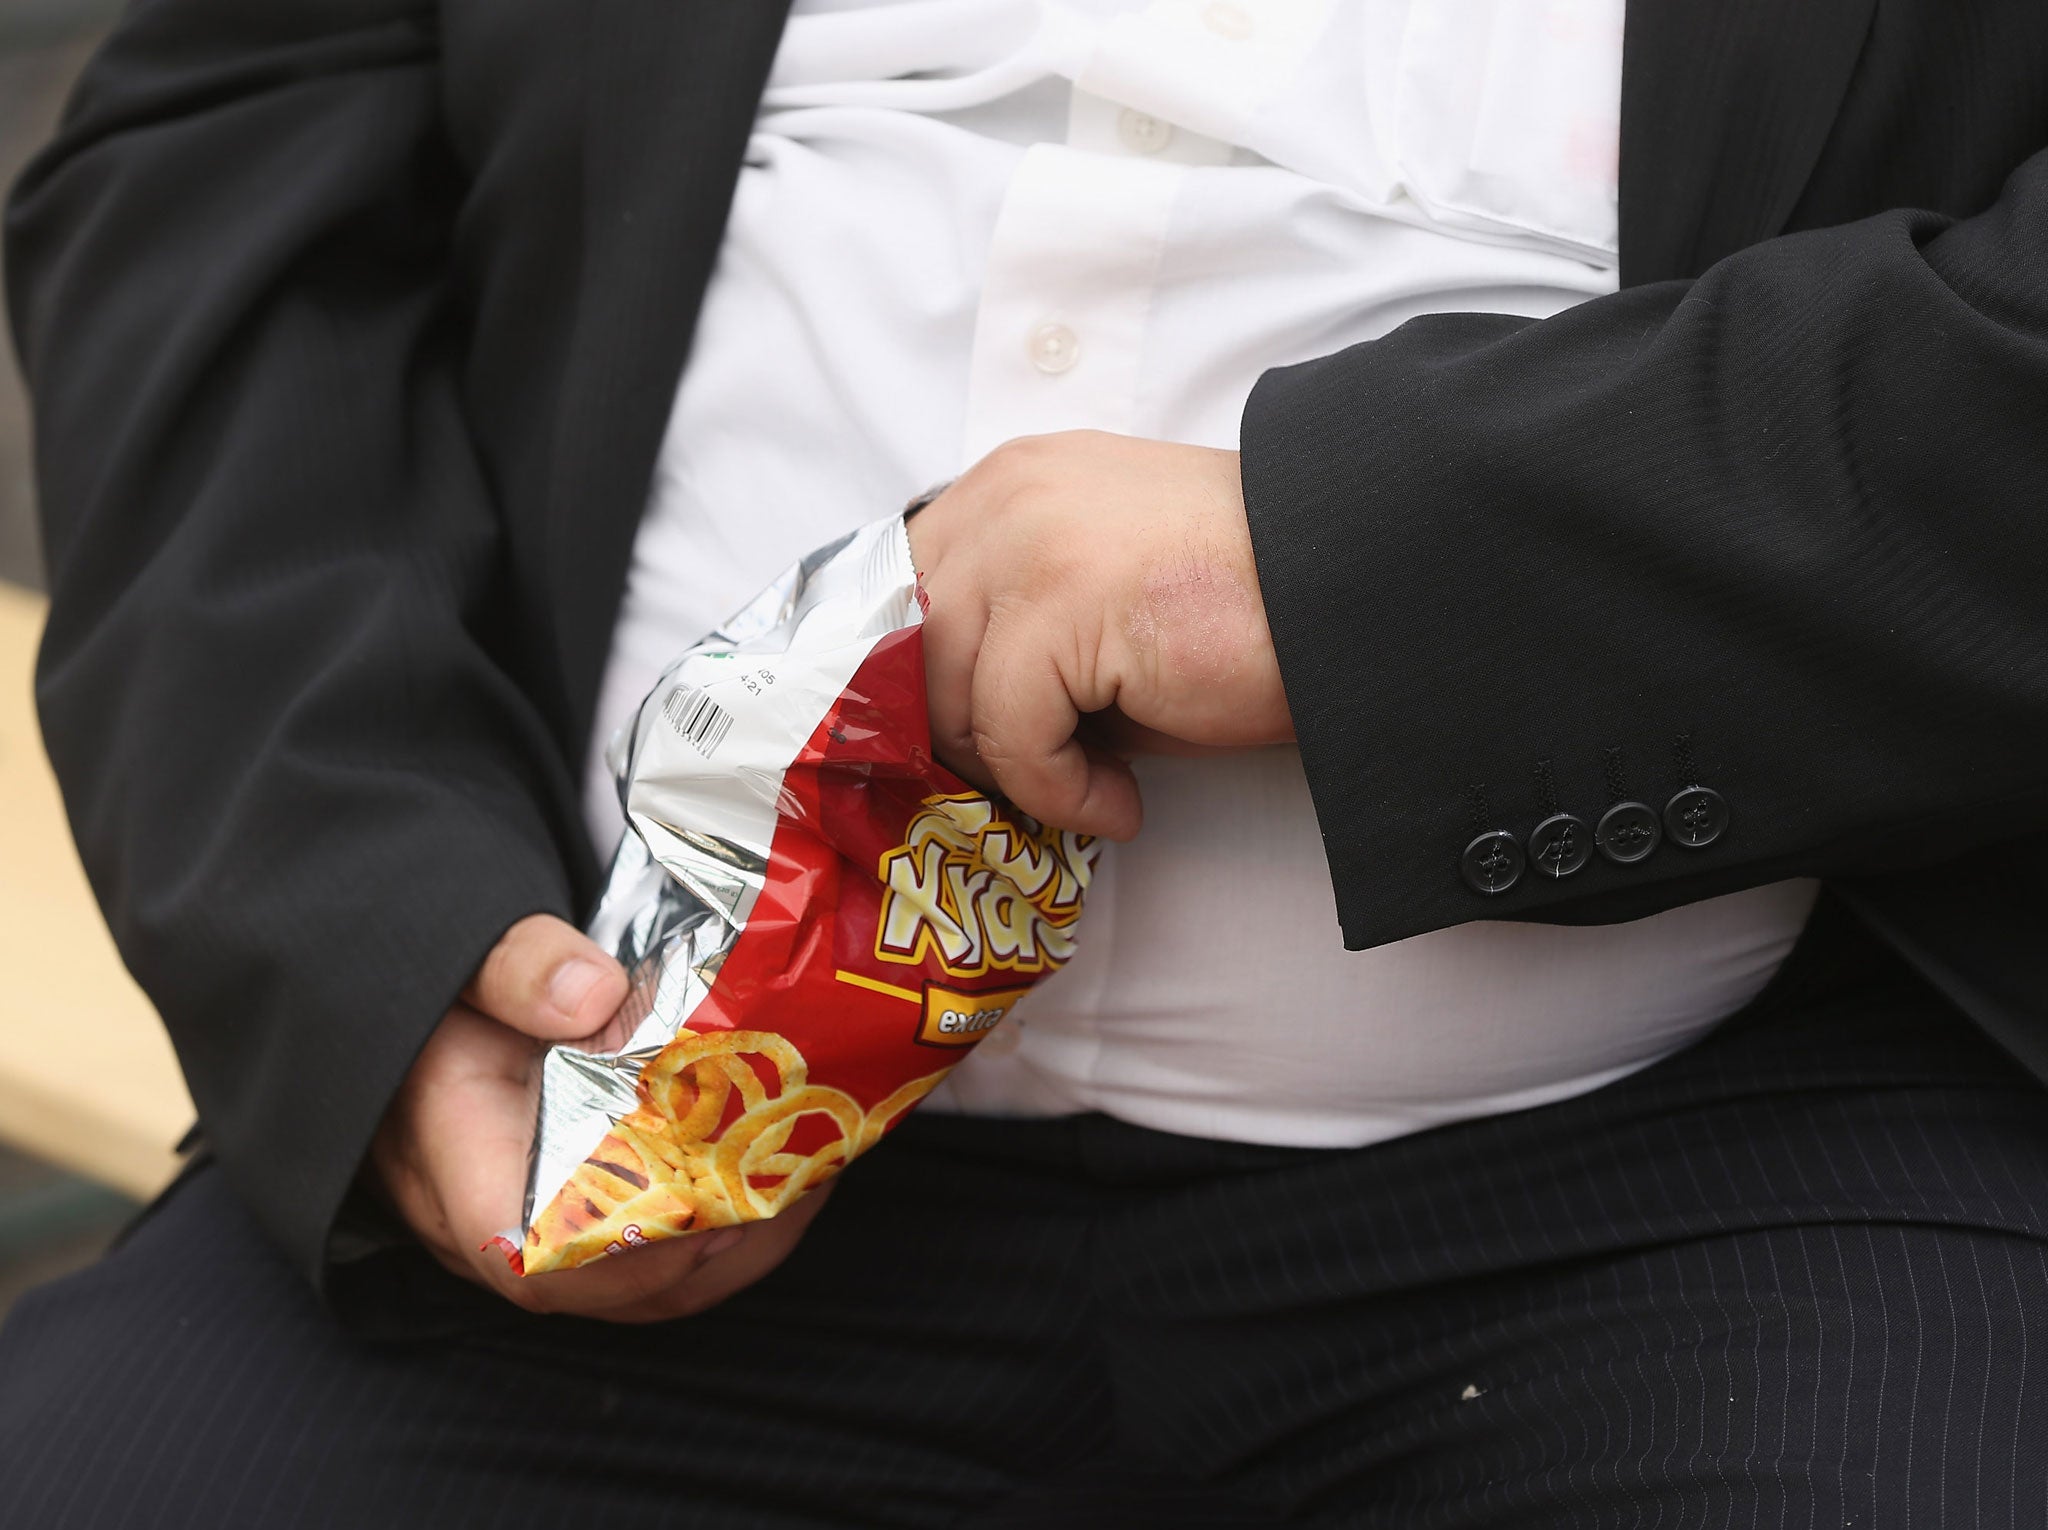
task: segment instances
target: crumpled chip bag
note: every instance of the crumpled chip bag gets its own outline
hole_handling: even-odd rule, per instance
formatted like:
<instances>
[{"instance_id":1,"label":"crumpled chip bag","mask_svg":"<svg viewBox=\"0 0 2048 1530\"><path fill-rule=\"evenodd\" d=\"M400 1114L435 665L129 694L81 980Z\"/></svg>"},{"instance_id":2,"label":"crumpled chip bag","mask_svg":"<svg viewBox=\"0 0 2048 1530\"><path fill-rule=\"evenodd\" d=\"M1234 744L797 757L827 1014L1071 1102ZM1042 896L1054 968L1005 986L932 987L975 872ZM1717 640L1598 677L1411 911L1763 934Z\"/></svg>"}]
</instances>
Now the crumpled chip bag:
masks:
<instances>
[{"instance_id":1,"label":"crumpled chip bag","mask_svg":"<svg viewBox=\"0 0 2048 1530\"><path fill-rule=\"evenodd\" d=\"M931 755L922 646L923 605L902 515L871 524L805 558L667 669L609 752L628 823L590 930L632 976L619 1051L553 1047L545 1057L525 1214L510 1261L526 1274L564 1269L662 1239L772 1217L869 1149L1010 1013L1032 984L1067 961L1100 843L1020 816L946 771Z\"/></svg>"}]
</instances>

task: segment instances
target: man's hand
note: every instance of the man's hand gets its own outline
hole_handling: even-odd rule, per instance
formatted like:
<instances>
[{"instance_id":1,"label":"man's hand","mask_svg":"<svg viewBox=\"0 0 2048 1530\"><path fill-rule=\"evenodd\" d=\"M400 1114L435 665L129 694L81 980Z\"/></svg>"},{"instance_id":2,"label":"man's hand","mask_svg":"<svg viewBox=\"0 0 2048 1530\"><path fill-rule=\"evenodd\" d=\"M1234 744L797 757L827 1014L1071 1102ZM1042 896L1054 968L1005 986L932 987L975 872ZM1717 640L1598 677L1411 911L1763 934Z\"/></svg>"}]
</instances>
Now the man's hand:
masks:
<instances>
[{"instance_id":1,"label":"man's hand","mask_svg":"<svg viewBox=\"0 0 2048 1530\"><path fill-rule=\"evenodd\" d=\"M537 914L514 924L490 954L458 1004L445 1015L420 1055L372 1144L371 1166L407 1223L444 1266L531 1311L571 1314L621 1322L657 1321L701 1312L760 1278L786 1258L826 1200L827 1189L815 1190L774 1220L667 1241L565 1272L517 1278L487 1240L518 1225L534 1123L539 1062L548 1042L580 1040L611 1045L624 1038L601 1035L628 991L625 973L597 944L556 918Z\"/></svg>"},{"instance_id":2,"label":"man's hand","mask_svg":"<svg viewBox=\"0 0 2048 1530\"><path fill-rule=\"evenodd\" d=\"M930 599L924 639L935 748L947 765L1051 825L1121 840L1136 834L1142 814L1135 779L1113 749L1262 745L1292 740L1293 733L1254 567L1235 453L1088 431L1013 440L988 455L910 522L913 553Z\"/></svg>"}]
</instances>

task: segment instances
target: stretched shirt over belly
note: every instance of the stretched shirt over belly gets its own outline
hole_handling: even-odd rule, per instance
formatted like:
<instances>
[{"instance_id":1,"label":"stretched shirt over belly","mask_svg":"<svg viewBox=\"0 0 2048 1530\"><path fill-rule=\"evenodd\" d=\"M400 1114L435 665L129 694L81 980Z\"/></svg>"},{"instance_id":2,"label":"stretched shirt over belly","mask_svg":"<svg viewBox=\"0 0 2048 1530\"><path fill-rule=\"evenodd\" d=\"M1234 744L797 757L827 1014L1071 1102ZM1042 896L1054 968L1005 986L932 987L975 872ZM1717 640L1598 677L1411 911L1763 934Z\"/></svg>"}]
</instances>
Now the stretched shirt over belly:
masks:
<instances>
[{"instance_id":1,"label":"stretched shirt over belly","mask_svg":"<svg viewBox=\"0 0 2048 1530\"><path fill-rule=\"evenodd\" d=\"M1621 0L797 0L758 119L690 363L681 379L617 627L597 721L601 736L627 716L665 663L797 555L892 508L1013 436L1084 427L1233 448L1242 404L1262 371L1377 338L1413 315L1454 309L1545 316L1614 289ZM1041 1115L1093 1108L1164 1130L1290 1145L1345 1145L1570 1096L1645 1066L1698 1036L1761 989L1805 924L1813 885L1781 882L1614 927L1472 924L1361 953L1344 952L1310 796L1295 752L1278 748L1224 758L1143 760L1146 830L1104 857L1076 957L962 1067L927 1107ZM608 780L593 766L588 817L601 843L620 828ZM1388 717L1384 747L1400 749L1404 720ZM1372 569L1358 569L1357 600L1371 602Z\"/></svg>"}]
</instances>

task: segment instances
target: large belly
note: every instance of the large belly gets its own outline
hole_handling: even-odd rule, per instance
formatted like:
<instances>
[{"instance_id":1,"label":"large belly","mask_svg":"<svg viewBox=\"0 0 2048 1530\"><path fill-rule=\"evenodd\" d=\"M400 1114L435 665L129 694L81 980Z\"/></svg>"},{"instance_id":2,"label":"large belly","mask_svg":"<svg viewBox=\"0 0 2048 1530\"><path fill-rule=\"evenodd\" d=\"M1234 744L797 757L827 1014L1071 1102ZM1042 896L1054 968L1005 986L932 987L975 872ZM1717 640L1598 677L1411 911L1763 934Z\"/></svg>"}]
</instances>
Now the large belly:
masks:
<instances>
[{"instance_id":1,"label":"large belly","mask_svg":"<svg viewBox=\"0 0 2048 1530\"><path fill-rule=\"evenodd\" d=\"M1596 1087L1677 1051L1754 997L1782 962L1804 925L1817 889L1810 881L1783 882L1697 903L1626 924L1583 928L1489 921L1451 928L1361 953L1344 951L1308 787L1291 748L1230 757L1141 761L1148 822L1138 841L1109 851L1083 921L1081 954L1030 997L1015 1044L983 1049L961 1069L940 1105L989 1112L1097 1109L1164 1130L1303 1145L1359 1145L1450 1121L1549 1102Z\"/></svg>"}]
</instances>

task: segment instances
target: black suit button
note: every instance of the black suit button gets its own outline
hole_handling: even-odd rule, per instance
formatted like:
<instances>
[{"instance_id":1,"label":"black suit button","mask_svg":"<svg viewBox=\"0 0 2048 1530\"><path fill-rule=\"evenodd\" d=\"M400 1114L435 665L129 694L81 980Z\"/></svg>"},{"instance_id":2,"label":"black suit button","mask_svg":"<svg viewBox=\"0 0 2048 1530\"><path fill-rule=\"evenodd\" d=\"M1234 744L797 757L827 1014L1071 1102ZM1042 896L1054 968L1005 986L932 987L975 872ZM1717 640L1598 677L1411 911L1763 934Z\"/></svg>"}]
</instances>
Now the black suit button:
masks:
<instances>
[{"instance_id":1,"label":"black suit button","mask_svg":"<svg viewBox=\"0 0 2048 1530\"><path fill-rule=\"evenodd\" d=\"M1525 865L1524 851L1513 835L1504 831L1489 831L1474 838L1466 847L1461 858L1461 872L1468 885L1481 894L1504 893L1516 883Z\"/></svg>"},{"instance_id":2,"label":"black suit button","mask_svg":"<svg viewBox=\"0 0 2048 1530\"><path fill-rule=\"evenodd\" d=\"M1664 825L1671 838L1680 845L1697 848L1709 845L1719 838L1728 823L1728 808L1724 799L1715 791L1702 787L1691 787L1674 795L1664 809Z\"/></svg>"},{"instance_id":3,"label":"black suit button","mask_svg":"<svg viewBox=\"0 0 2048 1530\"><path fill-rule=\"evenodd\" d=\"M1599 820L1595 835L1600 850L1610 860L1620 864L1631 864L1642 860L1655 850L1661 838L1662 829L1656 813L1644 803L1625 800L1610 807Z\"/></svg>"},{"instance_id":4,"label":"black suit button","mask_svg":"<svg viewBox=\"0 0 2048 1530\"><path fill-rule=\"evenodd\" d=\"M1531 832L1527 848L1528 860L1537 873L1560 879L1575 872L1586 864L1592 853L1593 837L1587 825L1575 815L1560 813L1543 820Z\"/></svg>"}]
</instances>

